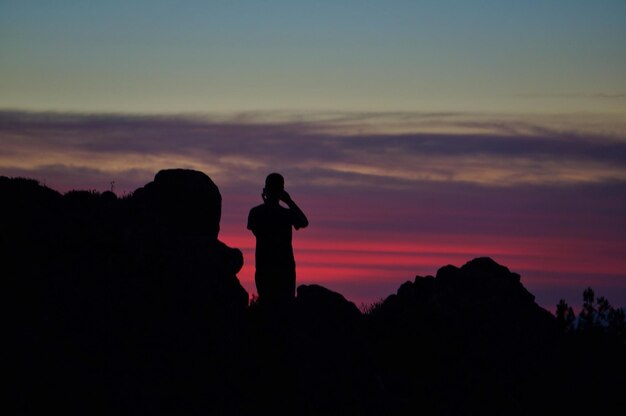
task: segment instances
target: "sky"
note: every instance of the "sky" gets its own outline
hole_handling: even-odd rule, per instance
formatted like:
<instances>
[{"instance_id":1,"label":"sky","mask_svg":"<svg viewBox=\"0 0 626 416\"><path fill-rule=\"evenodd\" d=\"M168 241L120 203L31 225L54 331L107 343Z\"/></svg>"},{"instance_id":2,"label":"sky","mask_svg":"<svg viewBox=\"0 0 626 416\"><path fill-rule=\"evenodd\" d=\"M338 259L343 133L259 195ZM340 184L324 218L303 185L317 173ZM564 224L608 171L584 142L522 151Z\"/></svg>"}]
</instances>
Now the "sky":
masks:
<instances>
[{"instance_id":1,"label":"sky","mask_svg":"<svg viewBox=\"0 0 626 416\"><path fill-rule=\"evenodd\" d=\"M311 226L293 233L299 284L322 284L360 305L380 300L417 275L433 275L446 264L459 266L476 257L487 256L515 271L540 305L552 311L560 298L579 307L584 289L590 286L615 305L626 306L626 99L626 1L340 1L14 1L0 0L0 175L32 177L61 192L73 189L109 190L125 196L151 180L159 169L181 167L202 170L218 184L224 201L220 240L244 252L245 265L238 277L250 294L254 293L254 238L245 228L248 210L258 203L265 175L276 170L285 176L287 189L309 218Z\"/></svg>"}]
</instances>

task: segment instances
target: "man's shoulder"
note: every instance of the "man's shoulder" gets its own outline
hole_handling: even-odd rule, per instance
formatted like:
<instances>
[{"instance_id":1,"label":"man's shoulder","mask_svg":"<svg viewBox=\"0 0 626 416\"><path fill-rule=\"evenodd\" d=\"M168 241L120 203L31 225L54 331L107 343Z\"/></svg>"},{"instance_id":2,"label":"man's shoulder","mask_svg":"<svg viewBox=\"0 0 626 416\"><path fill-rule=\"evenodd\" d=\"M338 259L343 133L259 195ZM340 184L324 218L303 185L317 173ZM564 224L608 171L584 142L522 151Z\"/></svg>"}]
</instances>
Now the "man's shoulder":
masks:
<instances>
[{"instance_id":1,"label":"man's shoulder","mask_svg":"<svg viewBox=\"0 0 626 416\"><path fill-rule=\"evenodd\" d=\"M265 204L261 204L251 208L249 212L249 216L252 217L260 215L263 215L266 211L266 209Z\"/></svg>"},{"instance_id":2,"label":"man's shoulder","mask_svg":"<svg viewBox=\"0 0 626 416\"><path fill-rule=\"evenodd\" d=\"M260 204L250 209L249 216L259 216L286 217L291 214L291 210L280 205L273 206L269 206L266 204Z\"/></svg>"},{"instance_id":3,"label":"man's shoulder","mask_svg":"<svg viewBox=\"0 0 626 416\"><path fill-rule=\"evenodd\" d=\"M250 209L250 213L254 212L258 212L265 209L265 204L261 204L256 206L255 206Z\"/></svg>"}]
</instances>

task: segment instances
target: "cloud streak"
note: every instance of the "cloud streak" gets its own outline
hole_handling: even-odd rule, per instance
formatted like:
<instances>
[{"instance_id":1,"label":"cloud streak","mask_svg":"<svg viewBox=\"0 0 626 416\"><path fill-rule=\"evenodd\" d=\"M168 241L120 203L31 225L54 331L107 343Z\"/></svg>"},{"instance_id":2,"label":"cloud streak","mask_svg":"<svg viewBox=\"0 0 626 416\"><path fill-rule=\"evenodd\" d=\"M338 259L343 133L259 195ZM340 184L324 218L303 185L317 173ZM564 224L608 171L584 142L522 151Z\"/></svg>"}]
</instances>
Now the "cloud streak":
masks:
<instances>
[{"instance_id":1,"label":"cloud streak","mask_svg":"<svg viewBox=\"0 0 626 416\"><path fill-rule=\"evenodd\" d=\"M303 181L324 184L386 183L390 186L404 186L416 182L460 182L494 186L510 186L522 184L582 183L626 180L626 140L620 137L557 131L527 122L499 120L469 122L448 114L421 115L397 114L393 115L363 114L330 119L321 115L306 120L301 116L268 121L254 115L219 119L185 116L173 117L114 115L92 115L12 112L0 112L0 137L2 141L0 167L9 171L44 171L55 168L98 170L111 176L123 175L130 170L150 172L162 167L176 165L205 170L225 183L256 180L259 174L278 165ZM449 130L465 129L466 133L416 132L371 132L370 126L376 121L392 124L390 120L419 120L413 128L423 130L437 124L440 131L445 124Z\"/></svg>"}]
</instances>

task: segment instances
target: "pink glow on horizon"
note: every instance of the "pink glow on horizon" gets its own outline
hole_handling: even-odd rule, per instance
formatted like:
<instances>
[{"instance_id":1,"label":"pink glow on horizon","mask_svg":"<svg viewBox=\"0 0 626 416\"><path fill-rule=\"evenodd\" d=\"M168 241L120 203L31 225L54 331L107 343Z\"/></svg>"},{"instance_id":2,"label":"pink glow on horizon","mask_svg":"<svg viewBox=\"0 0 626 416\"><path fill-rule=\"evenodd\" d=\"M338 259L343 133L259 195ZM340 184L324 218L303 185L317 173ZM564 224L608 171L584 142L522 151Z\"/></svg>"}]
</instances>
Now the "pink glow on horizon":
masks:
<instances>
[{"instance_id":1,"label":"pink glow on horizon","mask_svg":"<svg viewBox=\"0 0 626 416\"><path fill-rule=\"evenodd\" d=\"M626 260L614 254L626 251L626 243L549 237L536 238L512 236L508 237L485 235L434 235L412 236L401 233L372 233L372 239L364 239L362 235L338 235L330 229L306 229L294 232L294 249L297 266L297 284L320 284L338 291L348 299L356 303L369 303L394 293L402 282L414 279L416 275L435 275L439 268L449 264L459 267L475 257L487 256L521 275L522 283L532 291L545 285L553 287L565 287L575 281L574 277L564 280L563 275L579 276L586 274L590 276L606 275L620 277L626 269ZM232 224L224 224L220 239L230 246L240 248L244 254L244 266L237 276L251 295L256 293L254 282L254 236L247 230L242 230ZM596 277L593 282L577 281L581 285L603 286L603 282ZM551 272L562 277L547 277Z\"/></svg>"}]
</instances>

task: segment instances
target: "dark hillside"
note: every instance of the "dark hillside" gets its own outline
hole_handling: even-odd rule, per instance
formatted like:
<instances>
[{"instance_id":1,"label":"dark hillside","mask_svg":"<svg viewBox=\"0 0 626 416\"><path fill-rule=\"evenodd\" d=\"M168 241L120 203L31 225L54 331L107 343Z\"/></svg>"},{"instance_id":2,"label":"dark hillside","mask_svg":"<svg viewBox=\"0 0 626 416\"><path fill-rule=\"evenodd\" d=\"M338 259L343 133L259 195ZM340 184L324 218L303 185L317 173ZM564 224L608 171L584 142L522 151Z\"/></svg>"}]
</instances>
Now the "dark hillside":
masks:
<instances>
[{"instance_id":1,"label":"dark hillside","mask_svg":"<svg viewBox=\"0 0 626 416\"><path fill-rule=\"evenodd\" d=\"M567 314L553 314L538 306L517 275L488 257L473 259L461 267L443 266L435 276L415 277L365 314L340 294L317 285L299 286L294 303L280 305L248 304L248 295L236 277L243 264L242 252L219 241L221 194L211 179L202 172L174 169L158 172L153 181L123 199L110 192L72 191L63 195L32 180L0 177L0 260L6 307L5 341L12 414L39 414L51 412L112 415L125 414L248 414L252 413L393 415L402 414L441 415L505 414L509 415L572 414L626 410L623 393L626 370L626 348L623 313L613 310L605 299L586 295L586 324L576 328Z\"/></svg>"}]
</instances>

